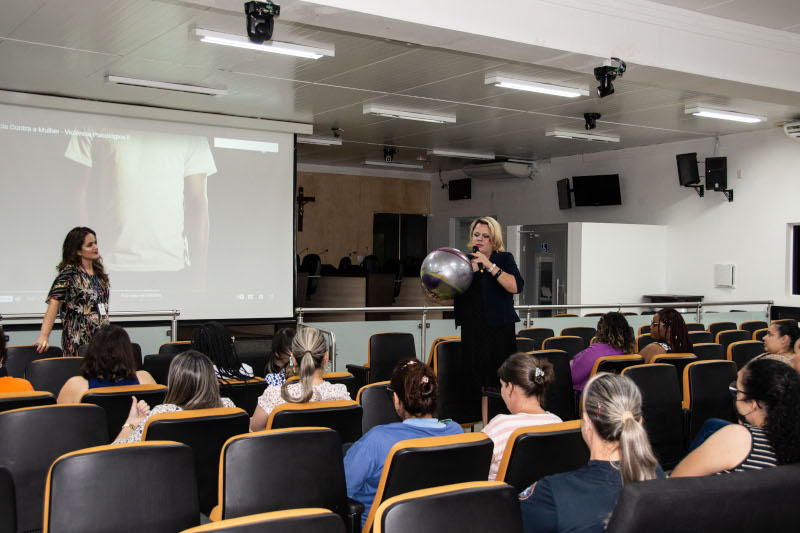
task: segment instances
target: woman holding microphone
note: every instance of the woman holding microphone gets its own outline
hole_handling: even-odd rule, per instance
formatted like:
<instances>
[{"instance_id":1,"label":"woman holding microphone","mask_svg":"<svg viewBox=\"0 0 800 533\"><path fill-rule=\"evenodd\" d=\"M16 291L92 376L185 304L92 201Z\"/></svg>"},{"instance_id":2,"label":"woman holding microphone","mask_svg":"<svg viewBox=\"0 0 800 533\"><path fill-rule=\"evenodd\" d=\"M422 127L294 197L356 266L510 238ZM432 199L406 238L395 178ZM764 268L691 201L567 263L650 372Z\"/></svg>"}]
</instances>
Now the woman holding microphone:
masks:
<instances>
[{"instance_id":1,"label":"woman holding microphone","mask_svg":"<svg viewBox=\"0 0 800 533\"><path fill-rule=\"evenodd\" d=\"M89 343L93 334L102 326L109 323L108 313L109 295L109 280L104 268L99 254L95 232L88 227L75 227L67 234L62 247L62 259L57 268L59 273L52 285L47 298L48 307L43 322L38 340L34 344L40 353L47 349L49 336L59 312L61 313L62 325L61 345L65 356L78 356L79 347Z\"/></svg>"},{"instance_id":2,"label":"woman holding microphone","mask_svg":"<svg viewBox=\"0 0 800 533\"><path fill-rule=\"evenodd\" d=\"M473 250L471 256L473 280L466 292L451 300L442 300L428 293L429 298L443 305L455 305L455 327L461 326L461 344L463 357L472 359L474 378L480 385L482 392L482 416L484 427L488 422L488 405L487 390L499 390L497 371L508 356L516 352L516 340L515 323L520 320L513 307L513 295L522 291L524 283L512 254L505 251L500 225L493 217L479 217L471 223L469 247Z\"/></svg>"}]
</instances>

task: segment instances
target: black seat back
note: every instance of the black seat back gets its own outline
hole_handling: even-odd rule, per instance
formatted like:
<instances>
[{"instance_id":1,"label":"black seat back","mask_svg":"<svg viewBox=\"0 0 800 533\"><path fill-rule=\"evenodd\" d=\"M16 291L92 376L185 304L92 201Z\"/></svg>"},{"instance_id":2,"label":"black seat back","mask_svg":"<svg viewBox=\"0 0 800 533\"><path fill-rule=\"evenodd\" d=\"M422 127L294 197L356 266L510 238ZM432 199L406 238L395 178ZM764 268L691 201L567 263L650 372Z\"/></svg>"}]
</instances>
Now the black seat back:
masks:
<instances>
[{"instance_id":1,"label":"black seat back","mask_svg":"<svg viewBox=\"0 0 800 533\"><path fill-rule=\"evenodd\" d=\"M80 374L79 368L84 358L78 357L55 357L57 358L39 359L31 362L28 366L25 379L27 379L36 391L47 391L57 397L61 389L68 379Z\"/></svg>"},{"instance_id":2,"label":"black seat back","mask_svg":"<svg viewBox=\"0 0 800 533\"><path fill-rule=\"evenodd\" d=\"M286 403L278 405L270 414L266 428L273 429L304 427L327 427L338 432L343 443L353 443L361 437L362 409L360 405L354 401L346 400L332 401L311 402L303 404Z\"/></svg>"},{"instance_id":3,"label":"black seat back","mask_svg":"<svg viewBox=\"0 0 800 533\"><path fill-rule=\"evenodd\" d=\"M220 454L226 441L234 436L247 433L249 429L249 418L244 410L237 408L215 408L163 413L151 416L145 426L141 441L175 441L189 446L194 453L194 467L196 474L200 511L208 515L218 500L218 486Z\"/></svg>"},{"instance_id":4,"label":"black seat back","mask_svg":"<svg viewBox=\"0 0 800 533\"><path fill-rule=\"evenodd\" d=\"M684 325L686 325L687 331L706 331L706 330L705 326L701 323L695 322L688 322Z\"/></svg>"},{"instance_id":5,"label":"black seat back","mask_svg":"<svg viewBox=\"0 0 800 533\"><path fill-rule=\"evenodd\" d=\"M322 375L324 380L332 384L343 384L347 389L351 399L355 399L358 393L357 383L355 377L350 372L327 372Z\"/></svg>"},{"instance_id":6,"label":"black seat back","mask_svg":"<svg viewBox=\"0 0 800 533\"><path fill-rule=\"evenodd\" d=\"M6 350L6 356L3 364L9 377L24 378L28 365L35 360L48 358L63 357L62 349L51 345L43 353L37 353L35 346L29 345L22 345L20 346L8 346Z\"/></svg>"},{"instance_id":7,"label":"black seat back","mask_svg":"<svg viewBox=\"0 0 800 533\"><path fill-rule=\"evenodd\" d=\"M541 350L530 354L539 359L544 360L553 364L554 380L548 387L543 403L543 408L558 416L564 421L575 418L575 396L573 390L569 355L561 350Z\"/></svg>"},{"instance_id":8,"label":"black seat back","mask_svg":"<svg viewBox=\"0 0 800 533\"><path fill-rule=\"evenodd\" d=\"M515 339L516 345L516 352L528 352L537 350L540 344L536 340L525 337L518 337Z\"/></svg>"},{"instance_id":9,"label":"black seat back","mask_svg":"<svg viewBox=\"0 0 800 533\"><path fill-rule=\"evenodd\" d=\"M0 468L0 533L13 533L17 532L16 511L14 485L13 479L8 471L4 468Z\"/></svg>"},{"instance_id":10,"label":"black seat back","mask_svg":"<svg viewBox=\"0 0 800 533\"><path fill-rule=\"evenodd\" d=\"M693 352L698 360L725 360L725 351L720 344L714 343L700 343L693 345Z\"/></svg>"},{"instance_id":11,"label":"black seat back","mask_svg":"<svg viewBox=\"0 0 800 533\"><path fill-rule=\"evenodd\" d=\"M768 323L764 321L746 321L739 324L739 329L749 331L751 335L756 331L764 328L768 328Z\"/></svg>"},{"instance_id":12,"label":"black seat back","mask_svg":"<svg viewBox=\"0 0 800 533\"><path fill-rule=\"evenodd\" d=\"M387 388L390 382L387 381L375 383L362 387L357 394L357 401L362 407L362 433L365 434L375 426L402 421L394 407L392 395Z\"/></svg>"},{"instance_id":13,"label":"black seat back","mask_svg":"<svg viewBox=\"0 0 800 533\"><path fill-rule=\"evenodd\" d=\"M560 335L563 336L576 336L581 337L584 341L584 347L590 346L592 338L596 335L596 330L594 327L580 326L573 326L573 327L562 328Z\"/></svg>"},{"instance_id":14,"label":"black seat back","mask_svg":"<svg viewBox=\"0 0 800 533\"><path fill-rule=\"evenodd\" d=\"M437 416L444 419L451 419L461 424L475 423L481 421L481 392L479 384L473 379L472 361L462 355L461 340L450 340L438 343L434 350L433 369L438 379Z\"/></svg>"},{"instance_id":15,"label":"black seat back","mask_svg":"<svg viewBox=\"0 0 800 533\"><path fill-rule=\"evenodd\" d=\"M678 374L675 366L664 364L647 364L628 367L622 371L622 375L628 377L638 386L642 395L642 414L644 426L654 453L664 469L672 469L683 456L683 427L684 419Z\"/></svg>"},{"instance_id":16,"label":"black seat back","mask_svg":"<svg viewBox=\"0 0 800 533\"><path fill-rule=\"evenodd\" d=\"M183 533L323 533L343 533L347 531L341 517L329 511L321 509L292 509L260 514L239 518L219 521L182 532Z\"/></svg>"},{"instance_id":17,"label":"black seat back","mask_svg":"<svg viewBox=\"0 0 800 533\"><path fill-rule=\"evenodd\" d=\"M398 361L410 358L416 358L416 349L414 337L411 333L391 332L371 335L368 342L369 383L390 380L393 369Z\"/></svg>"},{"instance_id":18,"label":"black seat back","mask_svg":"<svg viewBox=\"0 0 800 533\"><path fill-rule=\"evenodd\" d=\"M593 376L598 373L603 372L607 372L616 374L620 374L625 368L644 363L644 360L638 355L633 354L631 355L605 356L596 359L591 375Z\"/></svg>"},{"instance_id":19,"label":"black seat back","mask_svg":"<svg viewBox=\"0 0 800 533\"><path fill-rule=\"evenodd\" d=\"M729 384L737 379L737 371L734 361L698 361L690 364L685 368L683 378L684 391L683 396L683 408L687 410L687 441L691 442L696 436L704 422L711 418L720 418L733 422L737 420L729 390Z\"/></svg>"},{"instance_id":20,"label":"black seat back","mask_svg":"<svg viewBox=\"0 0 800 533\"><path fill-rule=\"evenodd\" d=\"M552 337L545 340L542 347L543 350L561 350L566 352L571 359L578 353L588 346L585 342L582 337L574 336L559 336L557 337Z\"/></svg>"},{"instance_id":21,"label":"black seat back","mask_svg":"<svg viewBox=\"0 0 800 533\"><path fill-rule=\"evenodd\" d=\"M709 324L707 329L715 340L718 333L722 331L733 330L737 330L737 326L734 322L724 321L719 322L714 322Z\"/></svg>"},{"instance_id":22,"label":"black seat back","mask_svg":"<svg viewBox=\"0 0 800 533\"><path fill-rule=\"evenodd\" d=\"M89 389L81 398L80 403L97 405L103 408L106 414L108 435L111 440L119 433L120 429L125 422L131 409L131 396L136 396L137 400L144 400L148 405L153 406L163 403L168 389L162 385L135 385L131 386L117 386L93 389Z\"/></svg>"},{"instance_id":23,"label":"black seat back","mask_svg":"<svg viewBox=\"0 0 800 533\"><path fill-rule=\"evenodd\" d=\"M726 359L735 362L738 370L742 368L755 357L766 352L763 341L746 340L733 342L728 345Z\"/></svg>"},{"instance_id":24,"label":"black seat back","mask_svg":"<svg viewBox=\"0 0 800 533\"><path fill-rule=\"evenodd\" d=\"M255 376L264 378L266 374L266 366L269 355L270 357L272 343L270 339L256 338L250 339L236 339L234 342L234 349L239 361L252 367Z\"/></svg>"},{"instance_id":25,"label":"black seat back","mask_svg":"<svg viewBox=\"0 0 800 533\"><path fill-rule=\"evenodd\" d=\"M683 373L686 366L698 360L693 354L687 353L674 353L672 354L667 354L657 355L652 358L650 362L655 363L669 364L675 366L678 376L683 376ZM679 393L682 398L683 392L683 384L682 380L679 380Z\"/></svg>"},{"instance_id":26,"label":"black seat back","mask_svg":"<svg viewBox=\"0 0 800 533\"><path fill-rule=\"evenodd\" d=\"M176 341L162 344L159 348L158 353L160 355L170 355L174 356L190 349L191 349L191 341Z\"/></svg>"},{"instance_id":27,"label":"black seat back","mask_svg":"<svg viewBox=\"0 0 800 533\"><path fill-rule=\"evenodd\" d=\"M716 336L716 342L722 346L727 355L729 345L735 342L748 341L752 341L752 333L742 330L726 330L719 332Z\"/></svg>"},{"instance_id":28,"label":"black seat back","mask_svg":"<svg viewBox=\"0 0 800 533\"><path fill-rule=\"evenodd\" d=\"M640 353L642 349L648 345L653 342L652 336L648 333L644 333L637 336L635 343L635 352Z\"/></svg>"},{"instance_id":29,"label":"black seat back","mask_svg":"<svg viewBox=\"0 0 800 533\"><path fill-rule=\"evenodd\" d=\"M264 392L268 385L263 378L252 378L245 380L241 380L219 379L221 396L229 398L236 406L246 411L250 417L253 415L258 404L258 400Z\"/></svg>"},{"instance_id":30,"label":"black seat back","mask_svg":"<svg viewBox=\"0 0 800 533\"><path fill-rule=\"evenodd\" d=\"M22 392L0 393L0 412L29 407L52 405L56 405L56 398L53 394L46 391L30 391L26 392Z\"/></svg>"},{"instance_id":31,"label":"black seat back","mask_svg":"<svg viewBox=\"0 0 800 533\"><path fill-rule=\"evenodd\" d=\"M715 343L714 335L707 331L689 331L688 334L689 339L692 344L707 343Z\"/></svg>"},{"instance_id":32,"label":"black seat back","mask_svg":"<svg viewBox=\"0 0 800 533\"><path fill-rule=\"evenodd\" d=\"M554 330L549 328L528 328L520 330L517 334L517 337L526 337L534 340L536 344L535 345L534 350L540 350L545 339L555 336Z\"/></svg>"},{"instance_id":33,"label":"black seat back","mask_svg":"<svg viewBox=\"0 0 800 533\"><path fill-rule=\"evenodd\" d=\"M149 354L144 357L144 370L148 372L158 384L167 385L168 381L169 368L172 361L179 352L171 353L167 353Z\"/></svg>"}]
</instances>

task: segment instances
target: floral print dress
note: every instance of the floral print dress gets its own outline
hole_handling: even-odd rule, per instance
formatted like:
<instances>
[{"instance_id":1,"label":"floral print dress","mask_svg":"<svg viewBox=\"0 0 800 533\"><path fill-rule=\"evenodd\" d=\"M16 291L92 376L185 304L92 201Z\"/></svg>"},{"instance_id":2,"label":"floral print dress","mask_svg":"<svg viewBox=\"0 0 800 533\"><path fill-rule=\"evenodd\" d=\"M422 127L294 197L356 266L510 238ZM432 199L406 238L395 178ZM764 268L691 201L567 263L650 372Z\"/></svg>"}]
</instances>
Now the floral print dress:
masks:
<instances>
[{"instance_id":1,"label":"floral print dress","mask_svg":"<svg viewBox=\"0 0 800 533\"><path fill-rule=\"evenodd\" d=\"M60 312L62 323L62 348L65 356L78 356L78 351L81 345L88 344L95 332L102 326L108 324L109 285L101 280L95 275L90 275L81 268L73 265L68 265L59 274L54 281L47 298L47 304L52 299L62 302ZM104 307L106 313L101 315L100 304Z\"/></svg>"}]
</instances>

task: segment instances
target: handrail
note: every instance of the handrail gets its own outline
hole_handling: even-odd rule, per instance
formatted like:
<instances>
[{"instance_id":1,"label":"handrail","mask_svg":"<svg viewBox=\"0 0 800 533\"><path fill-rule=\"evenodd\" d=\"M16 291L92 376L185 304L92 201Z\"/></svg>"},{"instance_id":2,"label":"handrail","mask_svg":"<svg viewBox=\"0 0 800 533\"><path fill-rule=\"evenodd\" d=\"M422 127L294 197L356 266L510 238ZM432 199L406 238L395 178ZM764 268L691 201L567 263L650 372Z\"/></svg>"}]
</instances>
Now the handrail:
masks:
<instances>
[{"instance_id":1,"label":"handrail","mask_svg":"<svg viewBox=\"0 0 800 533\"><path fill-rule=\"evenodd\" d=\"M180 310L160 310L158 311L118 311L109 313L109 318L124 318L147 317L170 317L171 323L170 334L170 338L173 343L177 340L177 321L180 314ZM43 320L45 313L10 313L8 314L0 314L0 323L7 321L38 320Z\"/></svg>"}]
</instances>

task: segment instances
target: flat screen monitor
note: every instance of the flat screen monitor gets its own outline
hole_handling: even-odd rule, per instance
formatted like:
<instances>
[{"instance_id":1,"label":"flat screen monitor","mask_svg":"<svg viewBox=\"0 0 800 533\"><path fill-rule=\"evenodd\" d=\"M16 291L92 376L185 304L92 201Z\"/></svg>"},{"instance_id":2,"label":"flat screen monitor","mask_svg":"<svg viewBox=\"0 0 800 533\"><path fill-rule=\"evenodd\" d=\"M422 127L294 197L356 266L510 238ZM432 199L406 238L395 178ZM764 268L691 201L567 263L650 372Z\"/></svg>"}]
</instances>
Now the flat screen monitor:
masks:
<instances>
[{"instance_id":1,"label":"flat screen monitor","mask_svg":"<svg viewBox=\"0 0 800 533\"><path fill-rule=\"evenodd\" d=\"M559 205L559 209L563 210L572 208L572 203L570 193L570 182L569 178L564 178L557 181L558 197Z\"/></svg>"},{"instance_id":2,"label":"flat screen monitor","mask_svg":"<svg viewBox=\"0 0 800 533\"><path fill-rule=\"evenodd\" d=\"M572 181L575 206L609 206L622 204L618 174L613 174L609 175L577 176L572 177Z\"/></svg>"},{"instance_id":3,"label":"flat screen monitor","mask_svg":"<svg viewBox=\"0 0 800 533\"><path fill-rule=\"evenodd\" d=\"M697 158L697 153L687 153L685 154L679 154L676 156L678 169L679 181L681 186L686 186L698 184L700 181Z\"/></svg>"}]
</instances>

